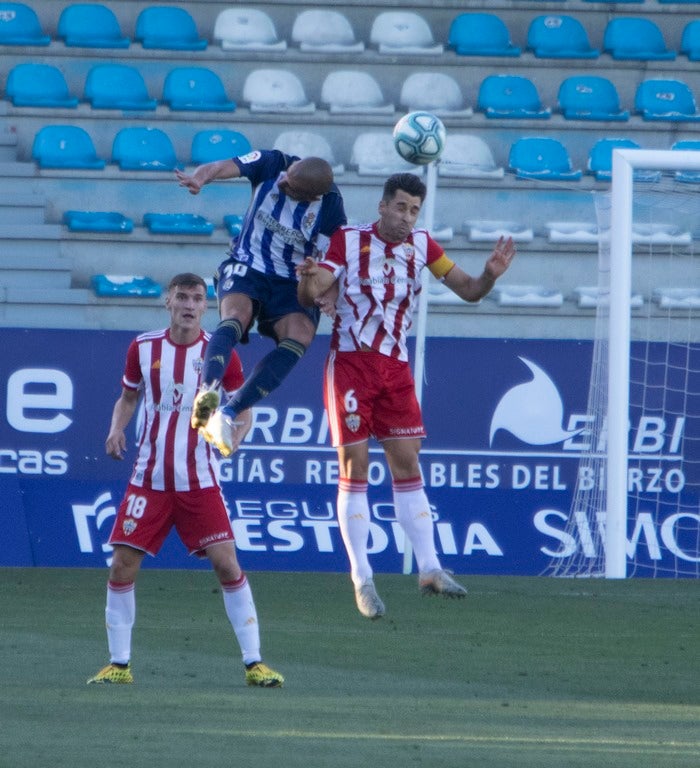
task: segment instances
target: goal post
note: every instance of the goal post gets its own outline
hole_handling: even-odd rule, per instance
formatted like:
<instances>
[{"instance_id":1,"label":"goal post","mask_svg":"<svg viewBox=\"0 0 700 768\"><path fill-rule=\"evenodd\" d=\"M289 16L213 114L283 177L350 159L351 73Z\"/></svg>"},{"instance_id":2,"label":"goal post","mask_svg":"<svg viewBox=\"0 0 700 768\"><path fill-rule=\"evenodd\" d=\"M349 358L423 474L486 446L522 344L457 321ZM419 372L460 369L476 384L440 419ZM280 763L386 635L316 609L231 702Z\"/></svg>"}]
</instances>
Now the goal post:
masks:
<instances>
[{"instance_id":1,"label":"goal post","mask_svg":"<svg viewBox=\"0 0 700 768\"><path fill-rule=\"evenodd\" d=\"M684 170L700 171L700 152L674 150L614 149L612 157L611 218L610 241L610 287L608 362L608 386L607 501L605 536L605 578L625 578L627 574L628 467L628 452L631 321L633 196L635 170L679 171Z\"/></svg>"}]
</instances>

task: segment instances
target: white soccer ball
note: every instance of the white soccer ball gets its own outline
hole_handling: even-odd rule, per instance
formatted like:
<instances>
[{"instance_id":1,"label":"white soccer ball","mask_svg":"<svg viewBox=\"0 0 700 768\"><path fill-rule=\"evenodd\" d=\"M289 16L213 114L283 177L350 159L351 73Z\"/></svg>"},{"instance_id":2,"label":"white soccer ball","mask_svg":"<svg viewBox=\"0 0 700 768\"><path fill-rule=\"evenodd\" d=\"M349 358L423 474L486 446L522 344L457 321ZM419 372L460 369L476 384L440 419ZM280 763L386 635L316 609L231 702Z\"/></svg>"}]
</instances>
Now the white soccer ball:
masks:
<instances>
[{"instance_id":1,"label":"white soccer ball","mask_svg":"<svg viewBox=\"0 0 700 768\"><path fill-rule=\"evenodd\" d=\"M435 115L426 111L414 111L403 116L396 124L393 130L393 138L395 147L399 155L408 162L419 165L426 165L438 159L444 148L446 136L446 132L443 122Z\"/></svg>"}]
</instances>

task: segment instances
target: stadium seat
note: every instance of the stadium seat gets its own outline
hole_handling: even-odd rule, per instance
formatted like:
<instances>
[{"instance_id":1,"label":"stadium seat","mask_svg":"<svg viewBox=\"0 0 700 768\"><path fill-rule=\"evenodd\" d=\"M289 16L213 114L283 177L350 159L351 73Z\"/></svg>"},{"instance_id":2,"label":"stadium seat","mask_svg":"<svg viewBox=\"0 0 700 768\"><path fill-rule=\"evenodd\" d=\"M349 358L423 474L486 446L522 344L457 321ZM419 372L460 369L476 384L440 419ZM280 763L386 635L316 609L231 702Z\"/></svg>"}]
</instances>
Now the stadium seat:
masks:
<instances>
[{"instance_id":1,"label":"stadium seat","mask_svg":"<svg viewBox=\"0 0 700 768\"><path fill-rule=\"evenodd\" d=\"M528 119L548 119L551 115L551 109L543 106L537 89L533 82L524 76L514 75L489 75L482 82L479 88L477 100L477 108L485 113L487 118Z\"/></svg>"},{"instance_id":2,"label":"stadium seat","mask_svg":"<svg viewBox=\"0 0 700 768\"><path fill-rule=\"evenodd\" d=\"M56 168L102 170L105 166L105 161L98 157L91 137L84 129L78 126L64 125L47 125L40 129L35 136L32 151L32 159L42 168Z\"/></svg>"},{"instance_id":3,"label":"stadium seat","mask_svg":"<svg viewBox=\"0 0 700 768\"><path fill-rule=\"evenodd\" d=\"M604 306L609 305L610 297L610 291L596 286L576 286L573 291L577 304L580 309L594 309L600 306ZM630 297L630 308L639 308L643 306L644 302L643 295L634 292ZM596 243L598 238L596 233Z\"/></svg>"},{"instance_id":4,"label":"stadium seat","mask_svg":"<svg viewBox=\"0 0 700 768\"><path fill-rule=\"evenodd\" d=\"M349 21L343 14L336 10L326 9L313 9L300 12L295 19L292 29L292 41L298 45L301 51L310 52L333 53L352 53L364 51L364 42L356 40L354 31Z\"/></svg>"},{"instance_id":5,"label":"stadium seat","mask_svg":"<svg viewBox=\"0 0 700 768\"><path fill-rule=\"evenodd\" d=\"M597 224L592 222L571 221L557 222L547 222L544 227L548 232L548 236L549 242L556 243L597 243L599 239L599 230Z\"/></svg>"},{"instance_id":6,"label":"stadium seat","mask_svg":"<svg viewBox=\"0 0 700 768\"><path fill-rule=\"evenodd\" d=\"M141 11L137 17L134 38L136 42L140 42L143 48L148 49L183 50L198 51L205 50L208 44L206 39L200 38L195 21L187 10L181 7L159 6L149 6Z\"/></svg>"},{"instance_id":7,"label":"stadium seat","mask_svg":"<svg viewBox=\"0 0 700 768\"><path fill-rule=\"evenodd\" d=\"M143 226L154 234L199 235L212 235L214 228L214 224L202 216L188 213L156 213L150 212L143 215Z\"/></svg>"},{"instance_id":8,"label":"stadium seat","mask_svg":"<svg viewBox=\"0 0 700 768\"><path fill-rule=\"evenodd\" d=\"M439 176L449 177L502 179L504 175L504 169L497 166L490 148L480 136L448 132L444 149L437 166Z\"/></svg>"},{"instance_id":9,"label":"stadium seat","mask_svg":"<svg viewBox=\"0 0 700 768\"><path fill-rule=\"evenodd\" d=\"M345 169L343 164L337 162L332 149L327 140L319 134L303 130L288 130L280 133L274 143L273 148L290 155L294 155L302 158L310 156L315 156L324 159L332 166L334 174L343 173Z\"/></svg>"},{"instance_id":10,"label":"stadium seat","mask_svg":"<svg viewBox=\"0 0 700 768\"><path fill-rule=\"evenodd\" d=\"M357 168L358 175L385 176L397 172L412 172L419 175L423 173L423 166L413 165L402 159L396 151L392 137L390 132L367 131L359 133L356 137L352 147L350 164Z\"/></svg>"},{"instance_id":11,"label":"stadium seat","mask_svg":"<svg viewBox=\"0 0 700 768\"><path fill-rule=\"evenodd\" d=\"M693 287L661 287L653 290L652 297L653 301L658 304L660 309L677 310L696 310L700 309L700 289Z\"/></svg>"},{"instance_id":12,"label":"stadium seat","mask_svg":"<svg viewBox=\"0 0 700 768\"><path fill-rule=\"evenodd\" d=\"M114 139L112 149L112 162L116 162L121 170L156 171L173 171L177 165L175 150L169 137L161 129L135 126L131 126L120 129Z\"/></svg>"},{"instance_id":13,"label":"stadium seat","mask_svg":"<svg viewBox=\"0 0 700 768\"><path fill-rule=\"evenodd\" d=\"M231 237L235 238L239 236L242 228L243 220L243 216L236 214L228 214L223 217L223 222L224 226ZM215 294L210 298L216 298Z\"/></svg>"},{"instance_id":14,"label":"stadium seat","mask_svg":"<svg viewBox=\"0 0 700 768\"><path fill-rule=\"evenodd\" d=\"M327 105L330 113L335 114L359 113L364 114L393 114L395 110L394 105L387 102L376 79L369 72L352 70L337 70L329 73L323 82L321 90L321 102Z\"/></svg>"},{"instance_id":15,"label":"stadium seat","mask_svg":"<svg viewBox=\"0 0 700 768\"><path fill-rule=\"evenodd\" d=\"M133 297L156 298L161 296L162 288L157 282L148 276L115 274L97 274L92 276L91 283L95 294L100 297Z\"/></svg>"},{"instance_id":16,"label":"stadium seat","mask_svg":"<svg viewBox=\"0 0 700 768\"><path fill-rule=\"evenodd\" d=\"M416 12L410 11L386 11L379 13L373 22L370 33L370 42L377 47L380 54L401 55L436 55L444 52L444 45L435 42L432 31L425 18Z\"/></svg>"},{"instance_id":17,"label":"stadium seat","mask_svg":"<svg viewBox=\"0 0 700 768\"><path fill-rule=\"evenodd\" d=\"M574 181L582 178L582 171L578 169L574 170L567 149L559 140L549 137L524 137L517 140L512 144L509 155L509 169L514 172L517 178L525 179Z\"/></svg>"},{"instance_id":18,"label":"stadium seat","mask_svg":"<svg viewBox=\"0 0 700 768\"><path fill-rule=\"evenodd\" d=\"M301 80L293 72L283 69L254 69L248 75L243 86L243 100L248 103L251 112L312 113L316 110L315 104L307 99Z\"/></svg>"},{"instance_id":19,"label":"stadium seat","mask_svg":"<svg viewBox=\"0 0 700 768\"><path fill-rule=\"evenodd\" d=\"M615 148L637 149L641 147L638 143L628 138L607 137L597 140L589 152L587 164L587 172L595 176L596 180L608 182L612 180L612 153ZM661 177L658 172L639 169L635 169L633 178L637 181L656 181Z\"/></svg>"},{"instance_id":20,"label":"stadium seat","mask_svg":"<svg viewBox=\"0 0 700 768\"><path fill-rule=\"evenodd\" d=\"M212 129L199 131L193 136L191 151L191 161L197 165L219 160L228 159L246 154L251 151L252 147L247 137L237 131L230 129Z\"/></svg>"},{"instance_id":21,"label":"stadium seat","mask_svg":"<svg viewBox=\"0 0 700 768\"><path fill-rule=\"evenodd\" d=\"M90 3L76 3L65 7L59 18L57 30L57 37L70 47L103 48L112 48L125 49L130 46L130 40L123 35L119 22L113 11L105 5Z\"/></svg>"},{"instance_id":22,"label":"stadium seat","mask_svg":"<svg viewBox=\"0 0 700 768\"><path fill-rule=\"evenodd\" d=\"M6 85L6 96L14 106L34 106L44 108L76 108L78 104L78 99L70 94L66 81L61 71L53 65L30 62L18 64L11 69L8 75Z\"/></svg>"},{"instance_id":23,"label":"stadium seat","mask_svg":"<svg viewBox=\"0 0 700 768\"><path fill-rule=\"evenodd\" d=\"M71 232L96 232L128 234L133 231L133 220L118 212L81 211L77 210L68 210L63 213L63 223Z\"/></svg>"},{"instance_id":24,"label":"stadium seat","mask_svg":"<svg viewBox=\"0 0 700 768\"><path fill-rule=\"evenodd\" d=\"M461 56L506 56L515 57L520 56L522 50L511 42L509 31L505 23L499 16L489 13L463 13L452 19L448 33L448 46Z\"/></svg>"},{"instance_id":25,"label":"stadium seat","mask_svg":"<svg viewBox=\"0 0 700 768\"><path fill-rule=\"evenodd\" d=\"M700 61L700 20L697 19L689 22L684 28L681 39L680 52L686 55L690 61Z\"/></svg>"},{"instance_id":26,"label":"stadium seat","mask_svg":"<svg viewBox=\"0 0 700 768\"><path fill-rule=\"evenodd\" d=\"M473 114L472 108L466 105L460 86L452 76L441 72L414 72L407 77L402 86L400 96L400 104L408 111L425 110L440 116L469 117Z\"/></svg>"},{"instance_id":27,"label":"stadium seat","mask_svg":"<svg viewBox=\"0 0 700 768\"><path fill-rule=\"evenodd\" d=\"M0 45L23 46L48 46L51 41L49 36L44 34L40 21L35 11L30 7L22 3L0 2Z\"/></svg>"},{"instance_id":28,"label":"stadium seat","mask_svg":"<svg viewBox=\"0 0 700 768\"><path fill-rule=\"evenodd\" d=\"M675 172L675 177L677 181L688 183L700 183L700 171L694 170L680 170ZM672 150L683 151L691 150L692 151L700 152L700 140L677 140L671 147Z\"/></svg>"},{"instance_id":29,"label":"stadium seat","mask_svg":"<svg viewBox=\"0 0 700 768\"><path fill-rule=\"evenodd\" d=\"M88 72L84 90L84 97L94 109L135 110L146 111L155 110L158 102L154 99L150 99L143 77L136 68L125 64L104 63L93 65Z\"/></svg>"},{"instance_id":30,"label":"stadium seat","mask_svg":"<svg viewBox=\"0 0 700 768\"><path fill-rule=\"evenodd\" d=\"M498 240L499 237L512 238L514 242L521 242L519 243L531 242L534 238L534 233L532 229L529 225L514 221L492 220L476 220L465 222L464 227L471 242L487 242L492 243Z\"/></svg>"},{"instance_id":31,"label":"stadium seat","mask_svg":"<svg viewBox=\"0 0 700 768\"><path fill-rule=\"evenodd\" d=\"M216 73L205 67L177 67L169 72L166 77L163 88L162 100L171 110L182 111L233 111L237 108L235 101L229 100L221 80Z\"/></svg>"},{"instance_id":32,"label":"stadium seat","mask_svg":"<svg viewBox=\"0 0 700 768\"><path fill-rule=\"evenodd\" d=\"M541 285L505 285L497 284L492 291L499 306L508 307L529 307L556 308L563 306L563 294L559 291L547 288Z\"/></svg>"},{"instance_id":33,"label":"stadium seat","mask_svg":"<svg viewBox=\"0 0 700 768\"><path fill-rule=\"evenodd\" d=\"M286 50L287 42L279 39L276 28L272 19L265 11L253 8L243 8L233 7L221 11L216 18L213 35L214 39L219 41L223 50L271 51Z\"/></svg>"},{"instance_id":34,"label":"stadium seat","mask_svg":"<svg viewBox=\"0 0 700 768\"><path fill-rule=\"evenodd\" d=\"M629 110L621 110L618 93L614 84L608 78L592 75L577 75L566 78L560 85L558 96L559 105L565 119L570 120L627 121L630 116Z\"/></svg>"},{"instance_id":35,"label":"stadium seat","mask_svg":"<svg viewBox=\"0 0 700 768\"><path fill-rule=\"evenodd\" d=\"M668 49L660 29L650 18L623 17L612 18L606 25L603 40L603 50L611 55L615 60L675 60L676 53Z\"/></svg>"},{"instance_id":36,"label":"stadium seat","mask_svg":"<svg viewBox=\"0 0 700 768\"><path fill-rule=\"evenodd\" d=\"M673 79L649 79L641 82L637 88L635 99L635 109L645 121L665 121L678 122L683 121L696 122L700 120L694 96L689 86L684 82Z\"/></svg>"},{"instance_id":37,"label":"stadium seat","mask_svg":"<svg viewBox=\"0 0 700 768\"><path fill-rule=\"evenodd\" d=\"M591 46L586 29L577 18L567 15L548 14L535 17L529 25L527 37L527 49L533 52L536 58L573 59L593 59L599 57L600 51Z\"/></svg>"}]
</instances>

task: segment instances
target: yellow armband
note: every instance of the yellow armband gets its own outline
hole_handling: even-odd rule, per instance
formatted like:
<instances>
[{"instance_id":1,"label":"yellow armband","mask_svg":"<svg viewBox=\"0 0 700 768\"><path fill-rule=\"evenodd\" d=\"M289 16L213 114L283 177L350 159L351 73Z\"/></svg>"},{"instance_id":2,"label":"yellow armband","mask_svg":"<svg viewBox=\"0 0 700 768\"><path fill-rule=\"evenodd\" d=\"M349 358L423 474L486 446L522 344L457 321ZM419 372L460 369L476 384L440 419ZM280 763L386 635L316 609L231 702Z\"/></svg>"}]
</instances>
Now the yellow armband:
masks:
<instances>
[{"instance_id":1,"label":"yellow armband","mask_svg":"<svg viewBox=\"0 0 700 768\"><path fill-rule=\"evenodd\" d=\"M445 277L455 264L444 252L435 262L431 263L428 267L433 276L440 280L444 280Z\"/></svg>"}]
</instances>

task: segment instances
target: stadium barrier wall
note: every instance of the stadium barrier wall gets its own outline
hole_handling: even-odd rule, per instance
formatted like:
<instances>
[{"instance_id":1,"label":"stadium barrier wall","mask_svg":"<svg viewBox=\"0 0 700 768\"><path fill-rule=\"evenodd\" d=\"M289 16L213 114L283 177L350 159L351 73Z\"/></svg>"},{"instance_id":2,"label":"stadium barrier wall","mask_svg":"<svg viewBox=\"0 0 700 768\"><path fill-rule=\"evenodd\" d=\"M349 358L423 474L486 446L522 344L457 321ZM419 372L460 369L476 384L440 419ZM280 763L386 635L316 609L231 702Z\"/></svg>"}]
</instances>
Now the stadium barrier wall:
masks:
<instances>
[{"instance_id":1,"label":"stadium barrier wall","mask_svg":"<svg viewBox=\"0 0 700 768\"><path fill-rule=\"evenodd\" d=\"M589 341L428 338L426 349L423 406L428 436L421 455L421 465L436 524L437 545L444 566L459 574L540 574L553 557L565 556L581 543L585 530L574 536L565 532L581 451L588 439L586 406L593 344ZM0 566L93 567L108 565L112 553L106 541L135 456L136 423L129 425L129 452L123 463L110 459L103 450L113 404L119 394L124 355L134 332L115 331L2 329L1 334L6 353L0 362L0 402L5 405L0 424ZM238 453L221 464L222 481L244 567L251 570L345 572L348 566L334 513L338 465L330 444L322 401L322 370L328 339L320 336L283 386L255 409L254 427ZM697 495L697 478L685 483L682 446L697 444L698 435L677 439L684 424L662 424L651 415L633 411L630 427L630 454L644 459L644 469L629 481L654 504L667 497L670 510L689 485ZM378 444L371 452L372 561L377 572L402 572L403 541L394 517L389 476ZM690 543L674 539L674 526L649 522L642 511L630 525L629 558L698 558ZM158 558L146 558L146 568L207 568L208 564L188 556L176 537L171 535ZM247 369L269 349L269 342L256 337L239 351Z\"/></svg>"}]
</instances>

